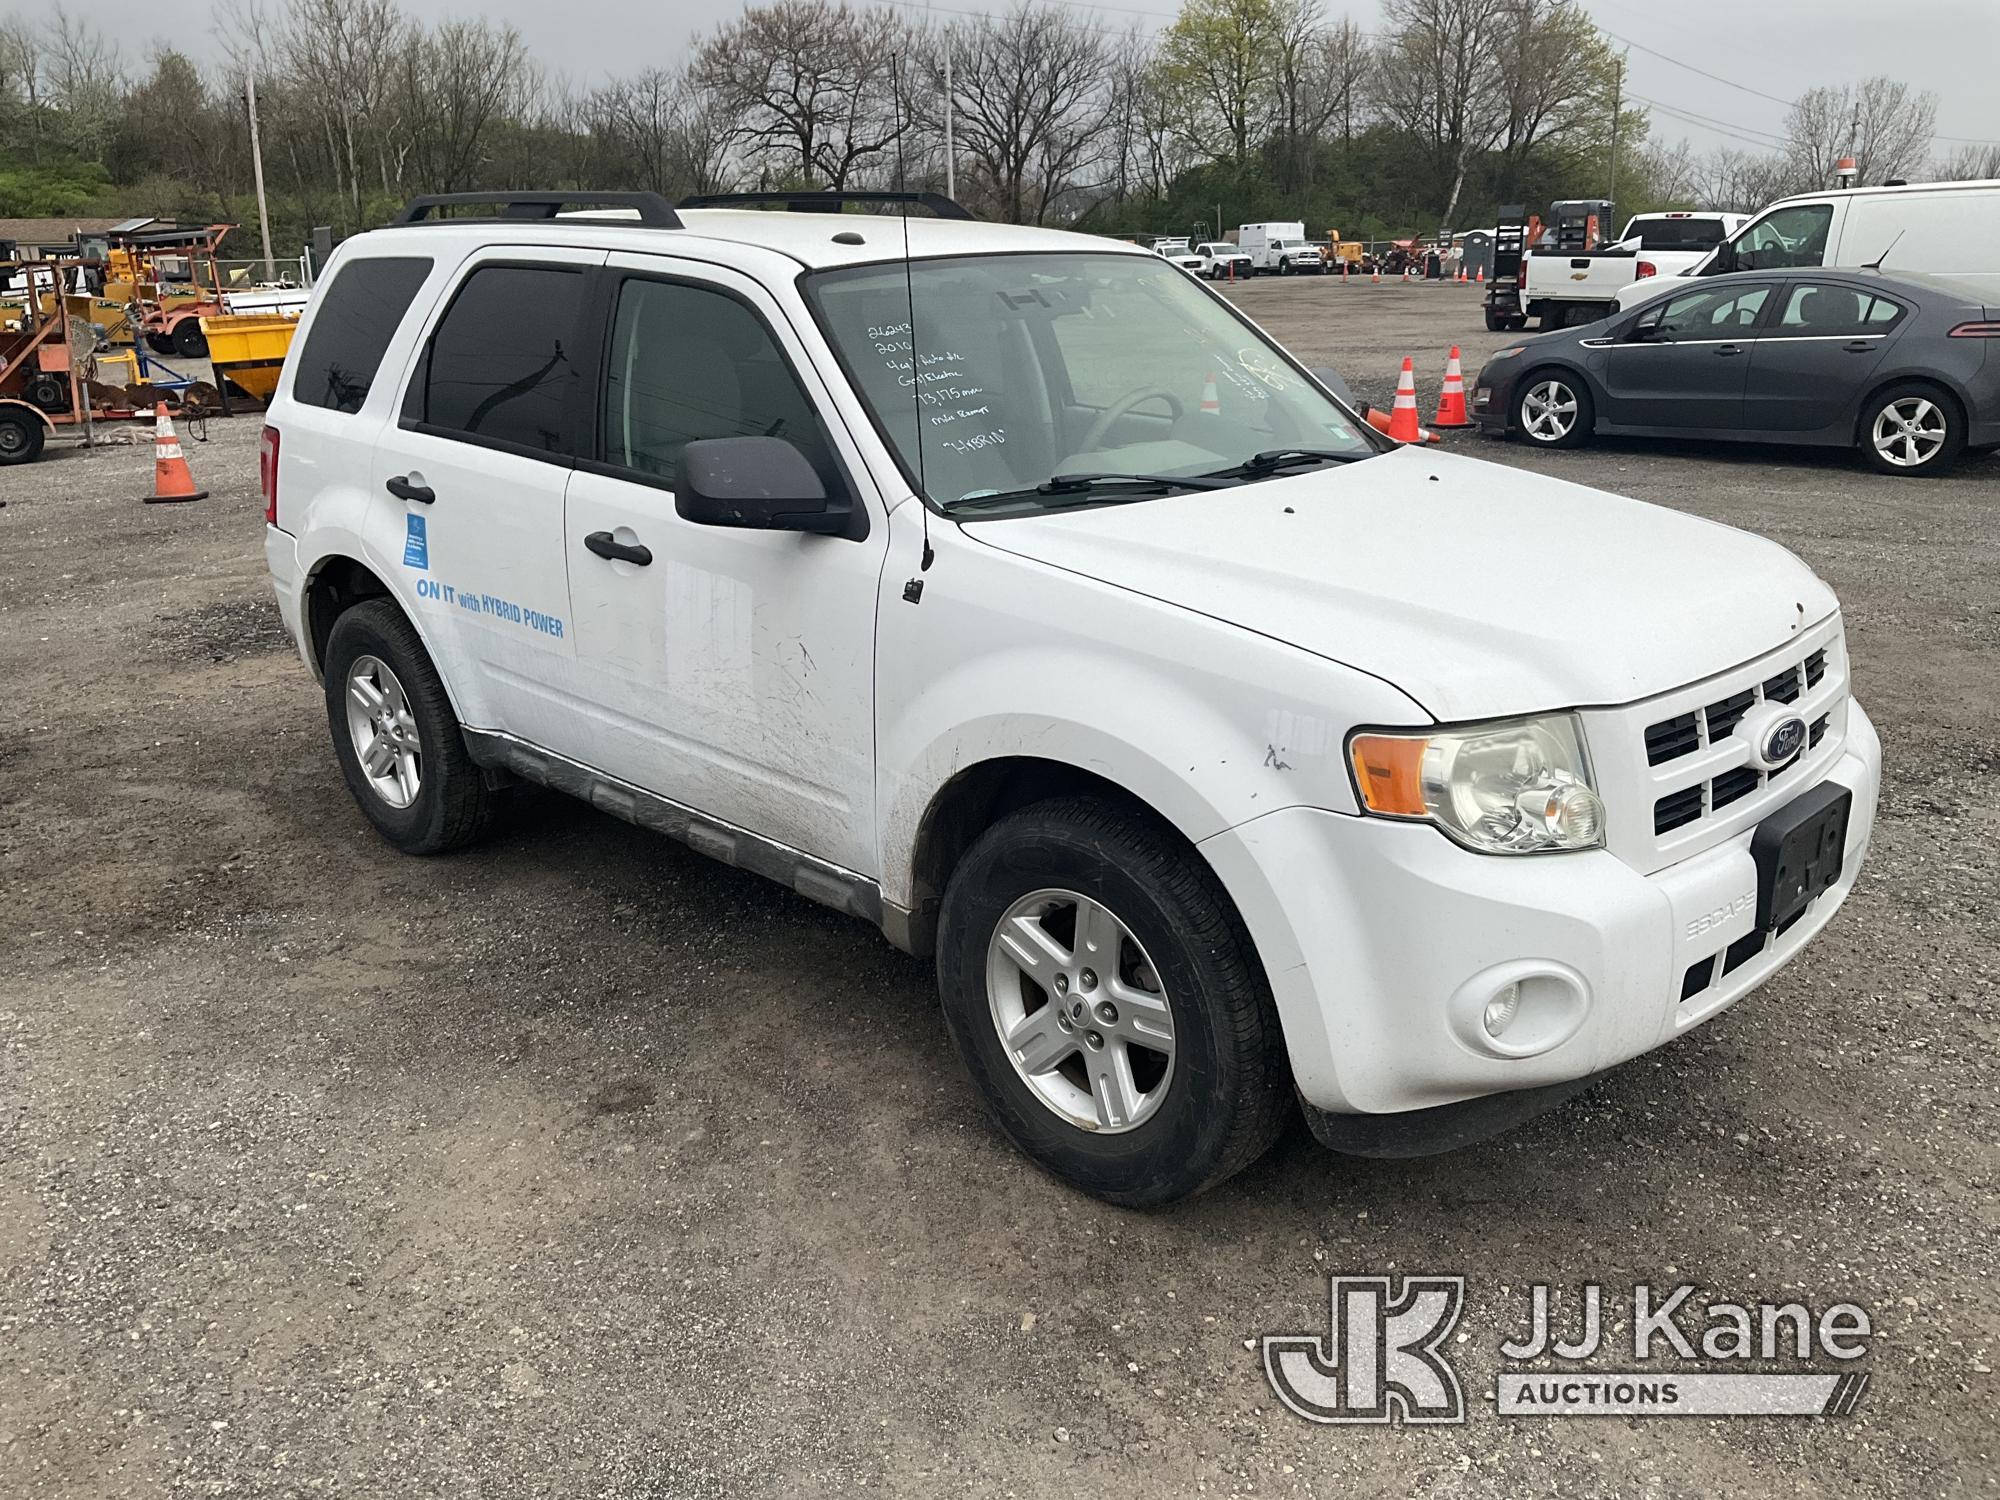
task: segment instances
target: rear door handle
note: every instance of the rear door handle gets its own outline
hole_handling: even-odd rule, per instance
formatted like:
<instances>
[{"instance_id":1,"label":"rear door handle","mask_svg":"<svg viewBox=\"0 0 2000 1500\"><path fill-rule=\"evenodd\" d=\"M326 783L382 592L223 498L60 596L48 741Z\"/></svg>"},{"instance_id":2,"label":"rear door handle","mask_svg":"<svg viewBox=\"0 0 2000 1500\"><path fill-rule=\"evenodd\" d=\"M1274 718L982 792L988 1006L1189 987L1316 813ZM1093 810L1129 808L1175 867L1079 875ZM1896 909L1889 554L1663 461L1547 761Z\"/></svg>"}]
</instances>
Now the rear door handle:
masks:
<instances>
[{"instance_id":1,"label":"rear door handle","mask_svg":"<svg viewBox=\"0 0 2000 1500\"><path fill-rule=\"evenodd\" d=\"M1740 354L1742 350L1740 346L1732 344L1726 344L1718 347L1715 351L1718 356L1729 357Z\"/></svg>"},{"instance_id":2,"label":"rear door handle","mask_svg":"<svg viewBox=\"0 0 2000 1500\"><path fill-rule=\"evenodd\" d=\"M627 544L617 541L610 531L598 531L586 535L584 543L588 550L601 557L610 560L621 560L640 566L649 566L653 559L650 549L641 544Z\"/></svg>"},{"instance_id":3,"label":"rear door handle","mask_svg":"<svg viewBox=\"0 0 2000 1500\"><path fill-rule=\"evenodd\" d=\"M1868 352L1876 347L1872 340L1853 340L1843 346L1845 352Z\"/></svg>"},{"instance_id":4,"label":"rear door handle","mask_svg":"<svg viewBox=\"0 0 2000 1500\"><path fill-rule=\"evenodd\" d=\"M436 498L433 489L426 485L410 483L407 476L393 476L386 481L385 488L393 496L402 500L426 504L432 504Z\"/></svg>"}]
</instances>

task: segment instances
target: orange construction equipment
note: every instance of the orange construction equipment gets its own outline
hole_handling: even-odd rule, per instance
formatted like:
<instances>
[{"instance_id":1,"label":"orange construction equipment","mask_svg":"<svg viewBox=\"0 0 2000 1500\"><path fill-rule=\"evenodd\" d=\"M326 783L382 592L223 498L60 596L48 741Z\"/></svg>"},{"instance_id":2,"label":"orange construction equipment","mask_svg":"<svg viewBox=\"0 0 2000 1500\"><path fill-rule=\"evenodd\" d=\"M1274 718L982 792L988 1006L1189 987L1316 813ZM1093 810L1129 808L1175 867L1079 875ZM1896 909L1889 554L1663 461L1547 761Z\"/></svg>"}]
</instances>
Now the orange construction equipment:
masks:
<instances>
[{"instance_id":1,"label":"orange construction equipment","mask_svg":"<svg viewBox=\"0 0 2000 1500\"><path fill-rule=\"evenodd\" d=\"M1433 425L1439 428L1462 428L1472 426L1466 402L1459 347L1453 346L1450 351L1439 402Z\"/></svg>"},{"instance_id":2,"label":"orange construction equipment","mask_svg":"<svg viewBox=\"0 0 2000 1500\"><path fill-rule=\"evenodd\" d=\"M1221 412L1217 384L1217 376L1212 370L1207 373L1199 409L1201 413L1219 416Z\"/></svg>"},{"instance_id":3,"label":"orange construction equipment","mask_svg":"<svg viewBox=\"0 0 2000 1500\"><path fill-rule=\"evenodd\" d=\"M156 470L155 493L144 498L144 503L184 503L207 498L207 492L197 489L165 403L156 404Z\"/></svg>"},{"instance_id":4,"label":"orange construction equipment","mask_svg":"<svg viewBox=\"0 0 2000 1500\"><path fill-rule=\"evenodd\" d=\"M1421 430L1418 422L1412 359L1406 357L1403 362L1390 416L1388 435L1399 442L1412 443L1421 441Z\"/></svg>"}]
</instances>

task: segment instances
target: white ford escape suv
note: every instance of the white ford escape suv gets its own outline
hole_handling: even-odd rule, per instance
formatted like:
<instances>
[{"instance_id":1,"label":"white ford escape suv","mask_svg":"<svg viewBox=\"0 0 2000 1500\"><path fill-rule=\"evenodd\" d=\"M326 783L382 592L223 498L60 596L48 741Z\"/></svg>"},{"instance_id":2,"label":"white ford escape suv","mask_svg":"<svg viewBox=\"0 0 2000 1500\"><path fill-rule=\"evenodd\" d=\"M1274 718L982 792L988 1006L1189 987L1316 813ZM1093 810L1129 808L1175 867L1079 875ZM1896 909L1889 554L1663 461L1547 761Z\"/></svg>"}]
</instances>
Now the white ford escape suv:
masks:
<instances>
[{"instance_id":1,"label":"white ford escape suv","mask_svg":"<svg viewBox=\"0 0 2000 1500\"><path fill-rule=\"evenodd\" d=\"M1169 1202L1254 1160L1297 1106L1332 1147L1403 1155L1477 1140L1714 1015L1766 979L1833 917L1859 873L1876 807L1880 744L1850 688L1840 613L1830 590L1780 546L1702 520L1528 473L1385 442L1243 315L1154 254L1074 234L973 223L946 201L931 218L823 212L846 199L792 195L793 212L670 204L651 196L511 195L425 200L340 248L301 328L264 439L268 558L284 620L324 685L335 752L361 811L401 850L435 854L473 839L515 779L546 783L877 924L895 945L935 957L946 1024L1000 1125L1036 1162L1089 1191L1129 1204Z\"/></svg>"}]
</instances>

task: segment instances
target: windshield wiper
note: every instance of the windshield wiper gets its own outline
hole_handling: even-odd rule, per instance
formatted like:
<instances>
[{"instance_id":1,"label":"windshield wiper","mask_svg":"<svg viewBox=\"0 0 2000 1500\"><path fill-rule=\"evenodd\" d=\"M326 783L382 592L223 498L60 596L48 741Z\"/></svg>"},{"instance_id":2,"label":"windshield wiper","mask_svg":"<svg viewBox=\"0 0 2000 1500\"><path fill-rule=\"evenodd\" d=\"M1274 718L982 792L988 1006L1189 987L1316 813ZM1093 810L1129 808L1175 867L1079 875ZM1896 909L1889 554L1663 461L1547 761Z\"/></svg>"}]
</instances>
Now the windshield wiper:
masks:
<instances>
[{"instance_id":1,"label":"windshield wiper","mask_svg":"<svg viewBox=\"0 0 2000 1500\"><path fill-rule=\"evenodd\" d=\"M1036 493L1044 495L1084 493L1106 485L1132 485L1150 488L1182 488L1200 490L1227 488L1226 480L1208 476L1149 475L1118 473L1057 474L1034 488Z\"/></svg>"},{"instance_id":2,"label":"windshield wiper","mask_svg":"<svg viewBox=\"0 0 2000 1500\"><path fill-rule=\"evenodd\" d=\"M1227 478L1197 475L1156 475L1121 473L1075 473L1056 475L1036 486L1008 491L998 491L964 497L945 508L951 510L1005 503L1039 497L1087 497L1102 489L1124 489L1134 492L1134 497L1147 492L1162 493L1171 489L1212 490L1230 487L1235 481Z\"/></svg>"},{"instance_id":3,"label":"windshield wiper","mask_svg":"<svg viewBox=\"0 0 2000 1500\"><path fill-rule=\"evenodd\" d=\"M1328 450L1304 448L1288 448L1260 451L1235 467L1215 472L1217 477L1253 478L1274 472L1281 468L1304 463L1348 463L1376 456L1372 450Z\"/></svg>"}]
</instances>

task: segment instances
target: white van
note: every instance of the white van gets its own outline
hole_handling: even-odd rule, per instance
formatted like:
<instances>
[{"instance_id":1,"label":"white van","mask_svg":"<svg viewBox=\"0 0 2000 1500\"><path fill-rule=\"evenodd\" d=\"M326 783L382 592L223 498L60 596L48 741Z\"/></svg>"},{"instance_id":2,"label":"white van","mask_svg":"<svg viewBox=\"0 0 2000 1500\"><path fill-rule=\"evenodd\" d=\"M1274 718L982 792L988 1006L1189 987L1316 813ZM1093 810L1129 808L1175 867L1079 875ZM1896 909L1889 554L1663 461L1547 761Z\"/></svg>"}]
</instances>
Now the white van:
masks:
<instances>
[{"instance_id":1,"label":"white van","mask_svg":"<svg viewBox=\"0 0 2000 1500\"><path fill-rule=\"evenodd\" d=\"M1788 198L1771 205L1682 277L1803 266L1865 267L1880 263L1888 270L1948 275L1988 290L1993 301L2000 301L2000 179L1835 190ZM1619 309L1630 308L1676 286L1679 276L1643 279L1617 293Z\"/></svg>"}]
</instances>

